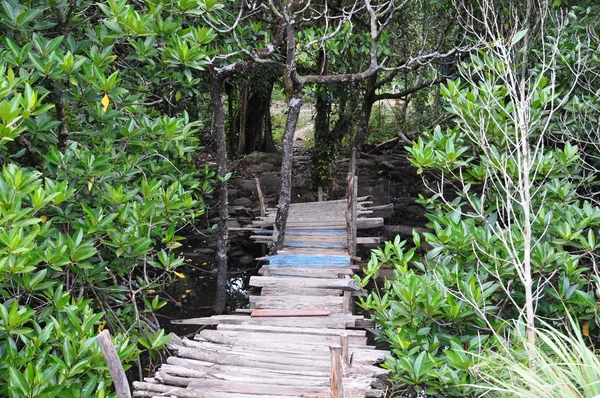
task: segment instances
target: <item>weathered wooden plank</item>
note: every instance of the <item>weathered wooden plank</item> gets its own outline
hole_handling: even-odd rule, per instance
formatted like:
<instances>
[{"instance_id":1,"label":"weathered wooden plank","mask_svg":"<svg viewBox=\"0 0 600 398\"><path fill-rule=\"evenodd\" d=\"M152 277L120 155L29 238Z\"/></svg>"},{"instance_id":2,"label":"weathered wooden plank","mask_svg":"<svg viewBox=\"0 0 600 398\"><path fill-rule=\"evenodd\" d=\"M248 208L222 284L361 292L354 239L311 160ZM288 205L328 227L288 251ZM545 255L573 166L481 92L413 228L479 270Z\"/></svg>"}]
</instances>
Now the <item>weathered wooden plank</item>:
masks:
<instances>
[{"instance_id":1,"label":"weathered wooden plank","mask_svg":"<svg viewBox=\"0 0 600 398\"><path fill-rule=\"evenodd\" d=\"M297 241L292 241L286 239L284 243L284 247L312 248L345 248L348 246L344 243L326 242L319 242Z\"/></svg>"},{"instance_id":2,"label":"weathered wooden plank","mask_svg":"<svg viewBox=\"0 0 600 398\"><path fill-rule=\"evenodd\" d=\"M332 221L324 222L312 221L314 222L293 222L289 223L289 227L294 229L321 230L327 229L334 230L341 230L345 231L346 227L345 222ZM251 226L258 227L272 227L274 223L274 220L255 220L251 222Z\"/></svg>"},{"instance_id":3,"label":"weathered wooden plank","mask_svg":"<svg viewBox=\"0 0 600 398\"><path fill-rule=\"evenodd\" d=\"M377 244L381 243L380 240L381 240L380 237L357 237L356 242L358 244Z\"/></svg>"},{"instance_id":4,"label":"weathered wooden plank","mask_svg":"<svg viewBox=\"0 0 600 398\"><path fill-rule=\"evenodd\" d=\"M243 356L238 352L234 353L220 352L212 352L204 350L186 347L176 347L175 351L179 357L194 359L210 362L217 364L241 366L246 367L269 369L283 369L292 370L301 367L309 367L315 370L321 371L326 371L330 368L323 363L319 367L318 364L311 365L309 360L300 360L296 359L292 362L286 357L279 357L272 355L253 355L251 354Z\"/></svg>"},{"instance_id":5,"label":"weathered wooden plank","mask_svg":"<svg viewBox=\"0 0 600 398\"><path fill-rule=\"evenodd\" d=\"M363 229L378 228L383 226L384 224L384 219L382 218L357 218L356 223L357 229Z\"/></svg>"},{"instance_id":6,"label":"weathered wooden plank","mask_svg":"<svg viewBox=\"0 0 600 398\"><path fill-rule=\"evenodd\" d=\"M217 330L221 331L225 330L229 331L254 332L281 334L301 334L316 335L339 336L341 332L337 329L317 328L306 329L306 328L283 327L269 326L245 325L218 325ZM362 337L366 336L366 330L348 330L343 332L351 336Z\"/></svg>"},{"instance_id":7,"label":"weathered wooden plank","mask_svg":"<svg viewBox=\"0 0 600 398\"><path fill-rule=\"evenodd\" d=\"M198 380L190 383L189 388L221 392L236 393L241 393L261 395L266 394L286 396L296 396L318 398L330 398L330 390L328 386L313 386L309 384L304 385L290 386L272 383L255 384L249 384L245 382L241 382L228 380ZM368 386L361 385L356 388L344 388L344 397L365 397L364 391ZM342 397L341 393L337 397ZM340 378L340 386L342 381Z\"/></svg>"},{"instance_id":8,"label":"weathered wooden plank","mask_svg":"<svg viewBox=\"0 0 600 398\"><path fill-rule=\"evenodd\" d=\"M335 289L309 288L294 288L290 287L282 288L274 286L275 287L263 287L261 290L261 296L287 296L291 295L312 296L338 296L342 295L343 291Z\"/></svg>"},{"instance_id":9,"label":"weathered wooden plank","mask_svg":"<svg viewBox=\"0 0 600 398\"><path fill-rule=\"evenodd\" d=\"M203 331L197 337L198 341L186 341L185 345L194 348L203 348L202 344L196 346L192 344L213 343L231 347L230 353L238 352L241 348L245 352L254 351L269 354L283 355L291 360L295 358L315 359L320 358L326 361L329 355L329 347L339 342L339 336L326 336L296 335L282 338L278 335L265 333L251 333L247 336L241 337L230 331ZM359 336L348 336L348 350L352 365L373 365L385 362L385 356L390 354L390 351L377 350L372 346L365 346L366 338ZM270 342L267 346L264 341Z\"/></svg>"},{"instance_id":10,"label":"weathered wooden plank","mask_svg":"<svg viewBox=\"0 0 600 398\"><path fill-rule=\"evenodd\" d=\"M209 391L233 393L262 394L281 395L294 395L318 397L328 398L329 388L325 387L299 386L287 386L271 384L250 384L231 381L209 380L203 380L191 382L188 388Z\"/></svg>"},{"instance_id":11,"label":"weathered wooden plank","mask_svg":"<svg viewBox=\"0 0 600 398\"><path fill-rule=\"evenodd\" d=\"M282 377L291 375L317 377L327 377L329 374L329 367L321 369L313 366L305 367L290 365L289 362L285 366L268 368L247 366L248 362L243 365L229 364L223 364L215 362L183 357L169 357L166 362L174 365L185 366L194 370L210 373L221 372L225 372L255 376ZM352 360L352 367L346 369L346 374L362 377L382 377L388 375L389 371L371 364L373 363L380 362L378 357L374 357L373 353L379 350L358 349L355 345L350 345L351 356ZM321 352L324 358L328 358L329 354L329 346L335 343L329 344L306 344L300 345L300 349L308 353ZM265 347L264 341L249 340L239 347L251 347L256 348ZM259 344L261 346L254 346L250 343ZM298 350L298 345L295 345L294 350ZM386 350L383 354L390 354ZM281 347L280 342L276 346ZM284 353L290 351L285 349ZM357 358L361 358L360 363ZM381 352L377 355L381 356Z\"/></svg>"},{"instance_id":12,"label":"weathered wooden plank","mask_svg":"<svg viewBox=\"0 0 600 398\"><path fill-rule=\"evenodd\" d=\"M235 331L227 330L203 330L197 336L211 342L236 346L238 345L250 347L264 347L266 341L285 351L296 350L298 344L303 344L305 349L309 349L310 346L316 346L315 350L320 350L339 342L339 336L335 335L314 335L303 333L289 333L285 335L258 331L248 331L243 334ZM357 346L365 346L367 341L367 336L350 336L350 344Z\"/></svg>"},{"instance_id":13,"label":"weathered wooden plank","mask_svg":"<svg viewBox=\"0 0 600 398\"><path fill-rule=\"evenodd\" d=\"M344 298L341 296L327 296L323 297L317 296L301 296L291 295L289 296L250 296L249 299L251 306L256 309L275 309L280 310L284 309L303 310L312 309L325 310L331 313L349 312L343 308Z\"/></svg>"},{"instance_id":14,"label":"weathered wooden plank","mask_svg":"<svg viewBox=\"0 0 600 398\"><path fill-rule=\"evenodd\" d=\"M261 268L258 272L260 275L267 276L294 276L316 278L336 278L353 275L354 271L350 268L320 268L312 267L314 268L304 267L300 268L296 267L273 267L266 265Z\"/></svg>"},{"instance_id":15,"label":"weathered wooden plank","mask_svg":"<svg viewBox=\"0 0 600 398\"><path fill-rule=\"evenodd\" d=\"M285 318L273 317L256 318L242 315L222 315L213 317L176 320L171 321L173 324L204 325L238 324L280 326L293 327L322 328L336 328L343 329L347 327L354 327L356 323L356 319L351 316L347 316L311 317L289 317Z\"/></svg>"},{"instance_id":16,"label":"weathered wooden plank","mask_svg":"<svg viewBox=\"0 0 600 398\"><path fill-rule=\"evenodd\" d=\"M312 317L327 316L331 315L331 311L327 310L314 310L312 309L308 310L302 309L256 309L251 313L251 317Z\"/></svg>"},{"instance_id":17,"label":"weathered wooden plank","mask_svg":"<svg viewBox=\"0 0 600 398\"><path fill-rule=\"evenodd\" d=\"M192 398L259 398L254 394L238 394L227 392L223 392L207 391L176 387L144 382L134 382L134 386L135 390L132 396L139 397L155 397L159 393L158 395L168 394L165 397ZM299 395L286 396L280 395L261 395L261 398L297 398Z\"/></svg>"},{"instance_id":18,"label":"weathered wooden plank","mask_svg":"<svg viewBox=\"0 0 600 398\"><path fill-rule=\"evenodd\" d=\"M181 356L185 356L190 353L185 349L189 348L209 354L229 355L244 360L252 360L269 363L278 363L287 365L325 367L329 366L328 358L324 356L313 355L309 355L305 352L288 352L278 351L273 343L263 347L249 347L238 345L226 345L218 343L203 341L187 340L184 346L169 346L169 348L179 353L184 352Z\"/></svg>"},{"instance_id":19,"label":"weathered wooden plank","mask_svg":"<svg viewBox=\"0 0 600 398\"><path fill-rule=\"evenodd\" d=\"M329 348L336 343L321 341L316 343L308 341L301 344L286 344L279 342L270 342L266 345L264 340L254 340L238 341L234 344L214 343L202 338L202 340L194 341L189 340L185 342L186 347L198 349L215 354L222 353L236 355L240 358L251 359L261 358L265 356L273 357L273 362L283 362L294 365L310 364L309 369L315 366L322 366L327 367L329 363ZM349 345L348 350L352 365L372 365L384 362L384 355L389 355L389 352L371 349L363 349L356 345ZM170 370L169 366L176 370L180 366L163 365L167 367L160 369L167 373L187 377L204 378L204 374L212 374L213 364L204 364L200 370L184 368L180 371ZM347 340L351 340L350 335Z\"/></svg>"},{"instance_id":20,"label":"weathered wooden plank","mask_svg":"<svg viewBox=\"0 0 600 398\"><path fill-rule=\"evenodd\" d=\"M167 364L163 364L160 368L161 372L179 376L183 377L194 378L203 378L208 372L195 370L187 367Z\"/></svg>"},{"instance_id":21,"label":"weathered wooden plank","mask_svg":"<svg viewBox=\"0 0 600 398\"><path fill-rule=\"evenodd\" d=\"M286 287L297 288L314 288L335 289L353 291L360 291L362 289L356 280L348 278L349 279L333 279L313 278L293 277L295 278L259 276L251 276L249 284L251 286L260 287L275 286L282 288Z\"/></svg>"},{"instance_id":22,"label":"weathered wooden plank","mask_svg":"<svg viewBox=\"0 0 600 398\"><path fill-rule=\"evenodd\" d=\"M300 241L309 240L315 240L332 241L336 242L341 241L345 238L345 234L322 234L300 233L286 233L286 240L288 237L292 240L302 240Z\"/></svg>"},{"instance_id":23,"label":"weathered wooden plank","mask_svg":"<svg viewBox=\"0 0 600 398\"><path fill-rule=\"evenodd\" d=\"M297 368L289 370L283 369L260 369L230 365L221 365L213 363L186 358L176 357L168 357L167 363L180 366L184 366L197 371L202 371L211 374L222 374L222 373L243 375L255 377L277 378L295 376L299 377L324 378L328 377L328 371L316 371L309 368L305 369Z\"/></svg>"}]
</instances>

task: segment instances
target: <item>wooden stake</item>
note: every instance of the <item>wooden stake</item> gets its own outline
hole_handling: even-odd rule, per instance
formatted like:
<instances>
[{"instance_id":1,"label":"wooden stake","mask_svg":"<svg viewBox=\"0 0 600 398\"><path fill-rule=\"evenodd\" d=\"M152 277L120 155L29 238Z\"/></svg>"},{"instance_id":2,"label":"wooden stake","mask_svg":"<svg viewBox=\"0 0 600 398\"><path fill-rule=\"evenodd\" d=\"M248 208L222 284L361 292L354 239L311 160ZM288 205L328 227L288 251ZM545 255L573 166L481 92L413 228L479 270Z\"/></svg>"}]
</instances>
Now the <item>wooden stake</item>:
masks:
<instances>
[{"instance_id":1,"label":"wooden stake","mask_svg":"<svg viewBox=\"0 0 600 398\"><path fill-rule=\"evenodd\" d=\"M108 330L104 330L97 336L97 340L104 357L113 380L113 382L118 398L131 398L131 394L128 381L124 370L115 348L113 344Z\"/></svg>"},{"instance_id":2,"label":"wooden stake","mask_svg":"<svg viewBox=\"0 0 600 398\"><path fill-rule=\"evenodd\" d=\"M255 179L257 189L257 193L260 205L260 213L261 217L265 217L266 211L265 207L264 198L261 188L259 180L256 176Z\"/></svg>"},{"instance_id":3,"label":"wooden stake","mask_svg":"<svg viewBox=\"0 0 600 398\"><path fill-rule=\"evenodd\" d=\"M319 186L318 189L318 201L321 202L324 200L323 195L323 190L321 186Z\"/></svg>"},{"instance_id":4,"label":"wooden stake","mask_svg":"<svg viewBox=\"0 0 600 398\"><path fill-rule=\"evenodd\" d=\"M343 398L342 374L342 370L341 357L342 347L338 346L330 346L331 362L330 380L331 398Z\"/></svg>"},{"instance_id":5,"label":"wooden stake","mask_svg":"<svg viewBox=\"0 0 600 398\"><path fill-rule=\"evenodd\" d=\"M349 346L349 337L348 333L341 333L339 337L340 337L341 352L341 356L343 363L346 367L350 365Z\"/></svg>"},{"instance_id":6,"label":"wooden stake","mask_svg":"<svg viewBox=\"0 0 600 398\"><path fill-rule=\"evenodd\" d=\"M352 312L352 293L349 291L344 291L343 296L343 311L348 312Z\"/></svg>"}]
</instances>

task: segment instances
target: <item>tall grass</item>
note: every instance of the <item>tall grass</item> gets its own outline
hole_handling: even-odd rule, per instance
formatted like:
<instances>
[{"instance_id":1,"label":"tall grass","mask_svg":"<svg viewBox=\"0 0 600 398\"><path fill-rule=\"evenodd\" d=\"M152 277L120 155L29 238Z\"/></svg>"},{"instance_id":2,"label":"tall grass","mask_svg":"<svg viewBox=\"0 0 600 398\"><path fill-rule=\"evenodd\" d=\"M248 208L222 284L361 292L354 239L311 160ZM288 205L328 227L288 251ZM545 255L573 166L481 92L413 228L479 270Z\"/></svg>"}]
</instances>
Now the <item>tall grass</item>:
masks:
<instances>
[{"instance_id":1,"label":"tall grass","mask_svg":"<svg viewBox=\"0 0 600 398\"><path fill-rule=\"evenodd\" d=\"M484 363L477 373L482 377L483 383L475 386L487 397L557 398L600 398L600 358L589 348L590 344L580 332L577 324L571 320L572 332L566 334L548 326L542 329L536 330L536 345L529 343L523 334L519 334L517 346L522 347L523 351L512 350L511 354L501 353L494 353L482 359ZM528 365L524 355L525 350L535 353L536 362Z\"/></svg>"}]
</instances>

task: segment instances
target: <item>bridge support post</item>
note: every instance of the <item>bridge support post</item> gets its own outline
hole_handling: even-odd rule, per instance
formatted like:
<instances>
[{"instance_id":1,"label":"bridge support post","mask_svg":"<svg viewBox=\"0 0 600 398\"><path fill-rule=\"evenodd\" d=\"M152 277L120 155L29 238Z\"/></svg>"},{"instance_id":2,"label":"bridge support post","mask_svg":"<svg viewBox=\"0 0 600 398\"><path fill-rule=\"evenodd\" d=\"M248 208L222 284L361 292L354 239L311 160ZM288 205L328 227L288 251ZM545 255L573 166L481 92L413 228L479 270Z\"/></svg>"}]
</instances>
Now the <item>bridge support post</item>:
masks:
<instances>
[{"instance_id":1,"label":"bridge support post","mask_svg":"<svg viewBox=\"0 0 600 398\"><path fill-rule=\"evenodd\" d=\"M341 355L343 362L344 366L350 366L349 340L349 334L344 332L340 334Z\"/></svg>"},{"instance_id":2,"label":"bridge support post","mask_svg":"<svg viewBox=\"0 0 600 398\"><path fill-rule=\"evenodd\" d=\"M103 330L97 337L97 341L107 364L109 371L113 380L113 384L115 388L118 398L131 398L131 394L127 378L124 370L116 350L113 344L108 330Z\"/></svg>"},{"instance_id":3,"label":"bridge support post","mask_svg":"<svg viewBox=\"0 0 600 398\"><path fill-rule=\"evenodd\" d=\"M330 346L331 362L330 380L330 384L331 398L343 398L342 373L342 346Z\"/></svg>"}]
</instances>

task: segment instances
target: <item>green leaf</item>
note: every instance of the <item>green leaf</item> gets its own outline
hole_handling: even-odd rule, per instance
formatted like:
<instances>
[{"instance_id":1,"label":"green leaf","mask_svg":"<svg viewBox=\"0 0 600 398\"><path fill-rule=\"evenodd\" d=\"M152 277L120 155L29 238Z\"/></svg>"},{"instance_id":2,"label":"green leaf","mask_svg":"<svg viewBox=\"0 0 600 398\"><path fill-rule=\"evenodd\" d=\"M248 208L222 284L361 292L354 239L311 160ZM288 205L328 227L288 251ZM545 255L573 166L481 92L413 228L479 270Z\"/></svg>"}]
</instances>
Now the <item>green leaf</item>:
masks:
<instances>
[{"instance_id":1,"label":"green leaf","mask_svg":"<svg viewBox=\"0 0 600 398\"><path fill-rule=\"evenodd\" d=\"M24 397L29 395L30 387L29 389L29 384L22 373L21 373L13 367L9 367L9 382L10 380L9 388L17 390L18 394Z\"/></svg>"},{"instance_id":2,"label":"green leaf","mask_svg":"<svg viewBox=\"0 0 600 398\"><path fill-rule=\"evenodd\" d=\"M528 31L528 29L524 29L519 31L512 37L511 44L512 46L516 45L519 42L524 38Z\"/></svg>"}]
</instances>

